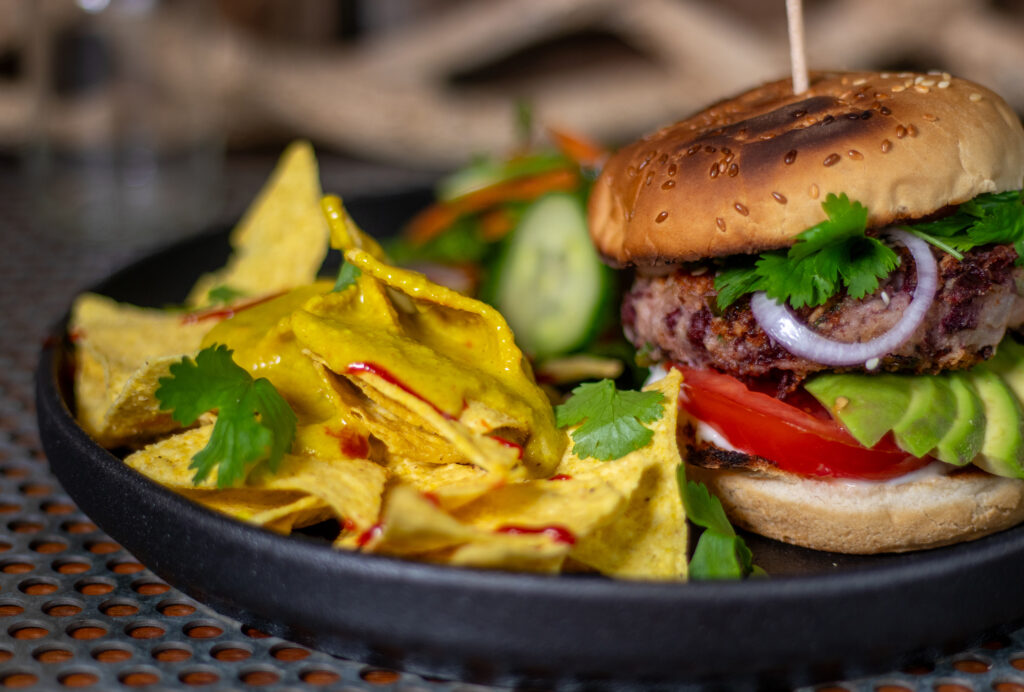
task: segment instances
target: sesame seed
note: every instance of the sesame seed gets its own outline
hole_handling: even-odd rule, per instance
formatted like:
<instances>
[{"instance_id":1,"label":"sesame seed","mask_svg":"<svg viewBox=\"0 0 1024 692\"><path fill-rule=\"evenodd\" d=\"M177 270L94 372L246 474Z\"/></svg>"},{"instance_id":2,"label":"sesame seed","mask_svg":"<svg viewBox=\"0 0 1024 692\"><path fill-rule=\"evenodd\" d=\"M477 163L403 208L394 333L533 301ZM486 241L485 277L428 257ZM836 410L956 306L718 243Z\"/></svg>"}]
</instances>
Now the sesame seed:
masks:
<instances>
[{"instance_id":1,"label":"sesame seed","mask_svg":"<svg viewBox=\"0 0 1024 692\"><path fill-rule=\"evenodd\" d=\"M903 85L907 88L914 86L914 81L911 79L908 79L904 80Z\"/></svg>"},{"instance_id":2,"label":"sesame seed","mask_svg":"<svg viewBox=\"0 0 1024 692\"><path fill-rule=\"evenodd\" d=\"M662 154L662 155L659 159L659 163L661 164L665 164L668 160L668 154Z\"/></svg>"},{"instance_id":3,"label":"sesame seed","mask_svg":"<svg viewBox=\"0 0 1024 692\"><path fill-rule=\"evenodd\" d=\"M926 86L922 84L923 85L916 85L914 88L915 91L922 94L929 93L930 89Z\"/></svg>"},{"instance_id":4,"label":"sesame seed","mask_svg":"<svg viewBox=\"0 0 1024 692\"><path fill-rule=\"evenodd\" d=\"M901 92L905 90L905 87L901 85L896 85L891 88L891 92L897 93Z\"/></svg>"},{"instance_id":5,"label":"sesame seed","mask_svg":"<svg viewBox=\"0 0 1024 692\"><path fill-rule=\"evenodd\" d=\"M887 292L883 290L880 294L880 297L882 301L885 306L888 306L890 302L890 298Z\"/></svg>"},{"instance_id":6,"label":"sesame seed","mask_svg":"<svg viewBox=\"0 0 1024 692\"><path fill-rule=\"evenodd\" d=\"M659 224L663 222L667 219L669 215L667 211L661 211L655 219L655 223L659 223Z\"/></svg>"},{"instance_id":7,"label":"sesame seed","mask_svg":"<svg viewBox=\"0 0 1024 692\"><path fill-rule=\"evenodd\" d=\"M882 153L887 153L891 150L892 146L892 142L888 139L884 139L881 144L881 149Z\"/></svg>"},{"instance_id":8,"label":"sesame seed","mask_svg":"<svg viewBox=\"0 0 1024 692\"><path fill-rule=\"evenodd\" d=\"M652 172L653 173L648 173L648 174L645 179L645 185L650 186L654 178L654 173Z\"/></svg>"},{"instance_id":9,"label":"sesame seed","mask_svg":"<svg viewBox=\"0 0 1024 692\"><path fill-rule=\"evenodd\" d=\"M717 163L713 163L711 167L709 174L712 179L716 178L719 174L719 168Z\"/></svg>"},{"instance_id":10,"label":"sesame seed","mask_svg":"<svg viewBox=\"0 0 1024 692\"><path fill-rule=\"evenodd\" d=\"M716 217L716 224L720 231L724 232L726 229L726 225L724 219L720 217Z\"/></svg>"},{"instance_id":11,"label":"sesame seed","mask_svg":"<svg viewBox=\"0 0 1024 692\"><path fill-rule=\"evenodd\" d=\"M702 276L708 271L708 267L705 265L701 265L690 271L690 276Z\"/></svg>"},{"instance_id":12,"label":"sesame seed","mask_svg":"<svg viewBox=\"0 0 1024 692\"><path fill-rule=\"evenodd\" d=\"M719 173L725 173L727 169L727 164L724 162L720 162L719 161L718 166Z\"/></svg>"},{"instance_id":13,"label":"sesame seed","mask_svg":"<svg viewBox=\"0 0 1024 692\"><path fill-rule=\"evenodd\" d=\"M910 137L915 137L918 135L918 128L913 124L907 125L907 131Z\"/></svg>"},{"instance_id":14,"label":"sesame seed","mask_svg":"<svg viewBox=\"0 0 1024 692\"><path fill-rule=\"evenodd\" d=\"M784 195L778 192L772 192L771 195L778 203L782 204L786 204L788 200Z\"/></svg>"},{"instance_id":15,"label":"sesame seed","mask_svg":"<svg viewBox=\"0 0 1024 692\"><path fill-rule=\"evenodd\" d=\"M865 362L865 368L868 370L873 370L877 369L880 363L880 358L872 358Z\"/></svg>"},{"instance_id":16,"label":"sesame seed","mask_svg":"<svg viewBox=\"0 0 1024 692\"><path fill-rule=\"evenodd\" d=\"M693 145L687 150L686 154L687 156L691 156L695 154L696 152L700 150L701 146L702 145L696 144L694 145Z\"/></svg>"},{"instance_id":17,"label":"sesame seed","mask_svg":"<svg viewBox=\"0 0 1024 692\"><path fill-rule=\"evenodd\" d=\"M902 79L908 78L913 76L913 73L909 72L902 72L897 75L897 76Z\"/></svg>"},{"instance_id":18,"label":"sesame seed","mask_svg":"<svg viewBox=\"0 0 1024 692\"><path fill-rule=\"evenodd\" d=\"M747 207L737 201L734 205L734 209L743 216L749 216L749 211Z\"/></svg>"},{"instance_id":19,"label":"sesame seed","mask_svg":"<svg viewBox=\"0 0 1024 692\"><path fill-rule=\"evenodd\" d=\"M892 112L891 109L886 106L882 106L879 110L879 111L882 115L887 116L891 115Z\"/></svg>"},{"instance_id":20,"label":"sesame seed","mask_svg":"<svg viewBox=\"0 0 1024 692\"><path fill-rule=\"evenodd\" d=\"M727 155L724 159L725 163L730 163L734 160L735 156L735 154L734 153L726 152L723 148L723 153L727 153Z\"/></svg>"},{"instance_id":21,"label":"sesame seed","mask_svg":"<svg viewBox=\"0 0 1024 692\"><path fill-rule=\"evenodd\" d=\"M704 151L708 153L713 153L717 151L716 147L715 147L711 145L707 145L704 147Z\"/></svg>"},{"instance_id":22,"label":"sesame seed","mask_svg":"<svg viewBox=\"0 0 1024 692\"><path fill-rule=\"evenodd\" d=\"M891 78L891 73L886 72L882 72L880 76L884 79L888 79Z\"/></svg>"},{"instance_id":23,"label":"sesame seed","mask_svg":"<svg viewBox=\"0 0 1024 692\"><path fill-rule=\"evenodd\" d=\"M902 125L899 125L896 130L896 135L898 139L902 139L906 136L908 132L906 127Z\"/></svg>"},{"instance_id":24,"label":"sesame seed","mask_svg":"<svg viewBox=\"0 0 1024 692\"><path fill-rule=\"evenodd\" d=\"M809 189L809 194L812 199L817 199L820 194L820 190L818 184L812 184Z\"/></svg>"},{"instance_id":25,"label":"sesame seed","mask_svg":"<svg viewBox=\"0 0 1024 692\"><path fill-rule=\"evenodd\" d=\"M856 150L849 150L847 153L848 157L854 160L861 160L864 158L862 153Z\"/></svg>"},{"instance_id":26,"label":"sesame seed","mask_svg":"<svg viewBox=\"0 0 1024 692\"><path fill-rule=\"evenodd\" d=\"M980 93L974 92L969 95L969 100L973 102L977 102L981 101L983 97Z\"/></svg>"},{"instance_id":27,"label":"sesame seed","mask_svg":"<svg viewBox=\"0 0 1024 692\"><path fill-rule=\"evenodd\" d=\"M634 177L636 176L638 171L637 171L636 167L632 166L628 166L626 171L628 176L630 177Z\"/></svg>"},{"instance_id":28,"label":"sesame seed","mask_svg":"<svg viewBox=\"0 0 1024 692\"><path fill-rule=\"evenodd\" d=\"M950 73L948 72L942 72L941 75L942 79L947 82L951 81L952 77Z\"/></svg>"},{"instance_id":29,"label":"sesame seed","mask_svg":"<svg viewBox=\"0 0 1024 692\"><path fill-rule=\"evenodd\" d=\"M914 84L921 84L925 79L925 77L921 75L919 75L914 78Z\"/></svg>"},{"instance_id":30,"label":"sesame seed","mask_svg":"<svg viewBox=\"0 0 1024 692\"><path fill-rule=\"evenodd\" d=\"M667 170L667 175L671 176L675 176L678 170L677 165L673 163L673 164L669 165L668 169Z\"/></svg>"},{"instance_id":31,"label":"sesame seed","mask_svg":"<svg viewBox=\"0 0 1024 692\"><path fill-rule=\"evenodd\" d=\"M645 162L648 162L652 160L657 153L657 152L653 150L646 152L645 158Z\"/></svg>"},{"instance_id":32,"label":"sesame seed","mask_svg":"<svg viewBox=\"0 0 1024 692\"><path fill-rule=\"evenodd\" d=\"M731 156L732 158L733 154L730 148L726 147L721 147L721 152L729 157L725 160L730 161L731 161Z\"/></svg>"},{"instance_id":33,"label":"sesame seed","mask_svg":"<svg viewBox=\"0 0 1024 692\"><path fill-rule=\"evenodd\" d=\"M936 82L936 80L932 79L926 79L920 82L921 86L930 87L935 86Z\"/></svg>"},{"instance_id":34,"label":"sesame seed","mask_svg":"<svg viewBox=\"0 0 1024 692\"><path fill-rule=\"evenodd\" d=\"M937 116L934 115L929 113L926 113L922 115L923 119L929 122L934 122L938 120Z\"/></svg>"},{"instance_id":35,"label":"sesame seed","mask_svg":"<svg viewBox=\"0 0 1024 692\"><path fill-rule=\"evenodd\" d=\"M791 150L784 156L784 163L788 165L793 163L797 156L797 150Z\"/></svg>"},{"instance_id":36,"label":"sesame seed","mask_svg":"<svg viewBox=\"0 0 1024 692\"><path fill-rule=\"evenodd\" d=\"M739 169L738 164L734 163L729 166L728 173L729 177L734 177L739 174Z\"/></svg>"},{"instance_id":37,"label":"sesame seed","mask_svg":"<svg viewBox=\"0 0 1024 692\"><path fill-rule=\"evenodd\" d=\"M823 166L829 167L839 162L841 158L838 154L832 153L823 160Z\"/></svg>"},{"instance_id":38,"label":"sesame seed","mask_svg":"<svg viewBox=\"0 0 1024 692\"><path fill-rule=\"evenodd\" d=\"M946 80L945 80L938 82L937 87L941 89L944 89L949 87L950 85L950 81Z\"/></svg>"},{"instance_id":39,"label":"sesame seed","mask_svg":"<svg viewBox=\"0 0 1024 692\"><path fill-rule=\"evenodd\" d=\"M664 182L661 187L662 189L667 190L673 188L676 184L674 180L669 180L665 182Z\"/></svg>"},{"instance_id":40,"label":"sesame seed","mask_svg":"<svg viewBox=\"0 0 1024 692\"><path fill-rule=\"evenodd\" d=\"M855 86L863 85L867 82L867 78L859 78L855 80L851 83Z\"/></svg>"}]
</instances>

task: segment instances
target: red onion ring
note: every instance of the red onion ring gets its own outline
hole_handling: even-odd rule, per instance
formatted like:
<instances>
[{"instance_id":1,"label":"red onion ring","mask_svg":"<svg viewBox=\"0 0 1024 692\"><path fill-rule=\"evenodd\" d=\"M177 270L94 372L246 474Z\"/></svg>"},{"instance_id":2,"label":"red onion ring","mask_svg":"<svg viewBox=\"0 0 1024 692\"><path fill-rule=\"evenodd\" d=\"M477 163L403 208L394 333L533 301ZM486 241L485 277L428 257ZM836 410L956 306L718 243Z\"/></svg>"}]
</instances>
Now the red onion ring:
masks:
<instances>
[{"instance_id":1,"label":"red onion ring","mask_svg":"<svg viewBox=\"0 0 1024 692\"><path fill-rule=\"evenodd\" d=\"M889 331L865 342L849 343L830 340L813 331L799 320L785 303L778 303L763 292L753 293L751 300L751 310L757 322L772 339L793 354L824 365L841 366L864 364L893 352L909 339L922 322L933 302L937 288L937 264L927 243L919 238L903 230L893 229L886 234L893 240L902 244L909 250L915 261L917 279L913 297L900 319Z\"/></svg>"}]
</instances>

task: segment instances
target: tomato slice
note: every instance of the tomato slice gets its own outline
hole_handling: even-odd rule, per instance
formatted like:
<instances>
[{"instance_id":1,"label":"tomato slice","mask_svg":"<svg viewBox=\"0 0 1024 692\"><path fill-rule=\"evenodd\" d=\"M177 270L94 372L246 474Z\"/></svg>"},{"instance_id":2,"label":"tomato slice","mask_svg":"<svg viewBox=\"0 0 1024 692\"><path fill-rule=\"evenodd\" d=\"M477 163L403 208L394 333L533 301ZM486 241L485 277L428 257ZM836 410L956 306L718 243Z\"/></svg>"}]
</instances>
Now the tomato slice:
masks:
<instances>
[{"instance_id":1,"label":"tomato slice","mask_svg":"<svg viewBox=\"0 0 1024 692\"><path fill-rule=\"evenodd\" d=\"M821 418L806 410L750 389L737 378L711 370L674 366L683 373L683 382L680 406L695 418L709 425L726 438L733 447L746 453L771 460L784 470L805 475L874 480L882 480L902 475L926 465L931 458L917 458L900 449L887 437L872 449L862 446L840 425L830 418Z\"/></svg>"}]
</instances>

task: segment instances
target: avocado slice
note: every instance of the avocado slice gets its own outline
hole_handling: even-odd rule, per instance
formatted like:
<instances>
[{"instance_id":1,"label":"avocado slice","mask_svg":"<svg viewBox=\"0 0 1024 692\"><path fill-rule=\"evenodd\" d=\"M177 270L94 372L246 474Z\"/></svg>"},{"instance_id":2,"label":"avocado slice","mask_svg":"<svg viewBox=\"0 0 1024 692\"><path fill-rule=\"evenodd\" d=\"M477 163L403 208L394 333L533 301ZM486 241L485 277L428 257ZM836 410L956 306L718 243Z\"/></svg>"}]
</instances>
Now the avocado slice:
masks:
<instances>
[{"instance_id":1,"label":"avocado slice","mask_svg":"<svg viewBox=\"0 0 1024 692\"><path fill-rule=\"evenodd\" d=\"M904 376L905 383L910 395L908 404L903 416L893 424L892 428L897 445L917 457L924 457L934 449L950 428L956 415L956 402L955 397L945 378L937 376Z\"/></svg>"},{"instance_id":2,"label":"avocado slice","mask_svg":"<svg viewBox=\"0 0 1024 692\"><path fill-rule=\"evenodd\" d=\"M1024 477L1024 422L1021 417L1021 403L1014 391L993 366L1002 370L1002 364L984 363L969 370L966 375L982 400L986 418L986 422L983 442L979 455L973 460L976 465L996 475L1011 477Z\"/></svg>"},{"instance_id":3,"label":"avocado slice","mask_svg":"<svg viewBox=\"0 0 1024 692\"><path fill-rule=\"evenodd\" d=\"M847 374L825 374L817 376L805 383L804 388L811 394L837 418L860 444L870 448L877 444L893 427L894 422L902 420L910 404L911 393L905 376L887 374L869 375Z\"/></svg>"},{"instance_id":4,"label":"avocado slice","mask_svg":"<svg viewBox=\"0 0 1024 692\"><path fill-rule=\"evenodd\" d=\"M943 462L961 466L970 463L979 453L983 445L986 417L982 401L968 377L961 373L949 373L943 377L953 394L956 404L956 414L946 433L936 446L934 455Z\"/></svg>"}]
</instances>

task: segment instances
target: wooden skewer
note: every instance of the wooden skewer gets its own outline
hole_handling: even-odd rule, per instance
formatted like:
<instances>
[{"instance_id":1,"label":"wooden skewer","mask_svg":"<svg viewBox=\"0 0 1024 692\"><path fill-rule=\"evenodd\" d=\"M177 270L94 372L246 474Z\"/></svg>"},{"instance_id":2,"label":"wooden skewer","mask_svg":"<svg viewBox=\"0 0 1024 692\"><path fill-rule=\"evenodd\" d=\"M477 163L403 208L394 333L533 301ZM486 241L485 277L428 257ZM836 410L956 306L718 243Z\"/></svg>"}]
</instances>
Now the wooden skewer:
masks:
<instances>
[{"instance_id":1,"label":"wooden skewer","mask_svg":"<svg viewBox=\"0 0 1024 692\"><path fill-rule=\"evenodd\" d=\"M787 14L793 88L794 94L800 94L808 90L809 82L804 41L804 30L801 0L786 0L786 8Z\"/></svg>"}]
</instances>

